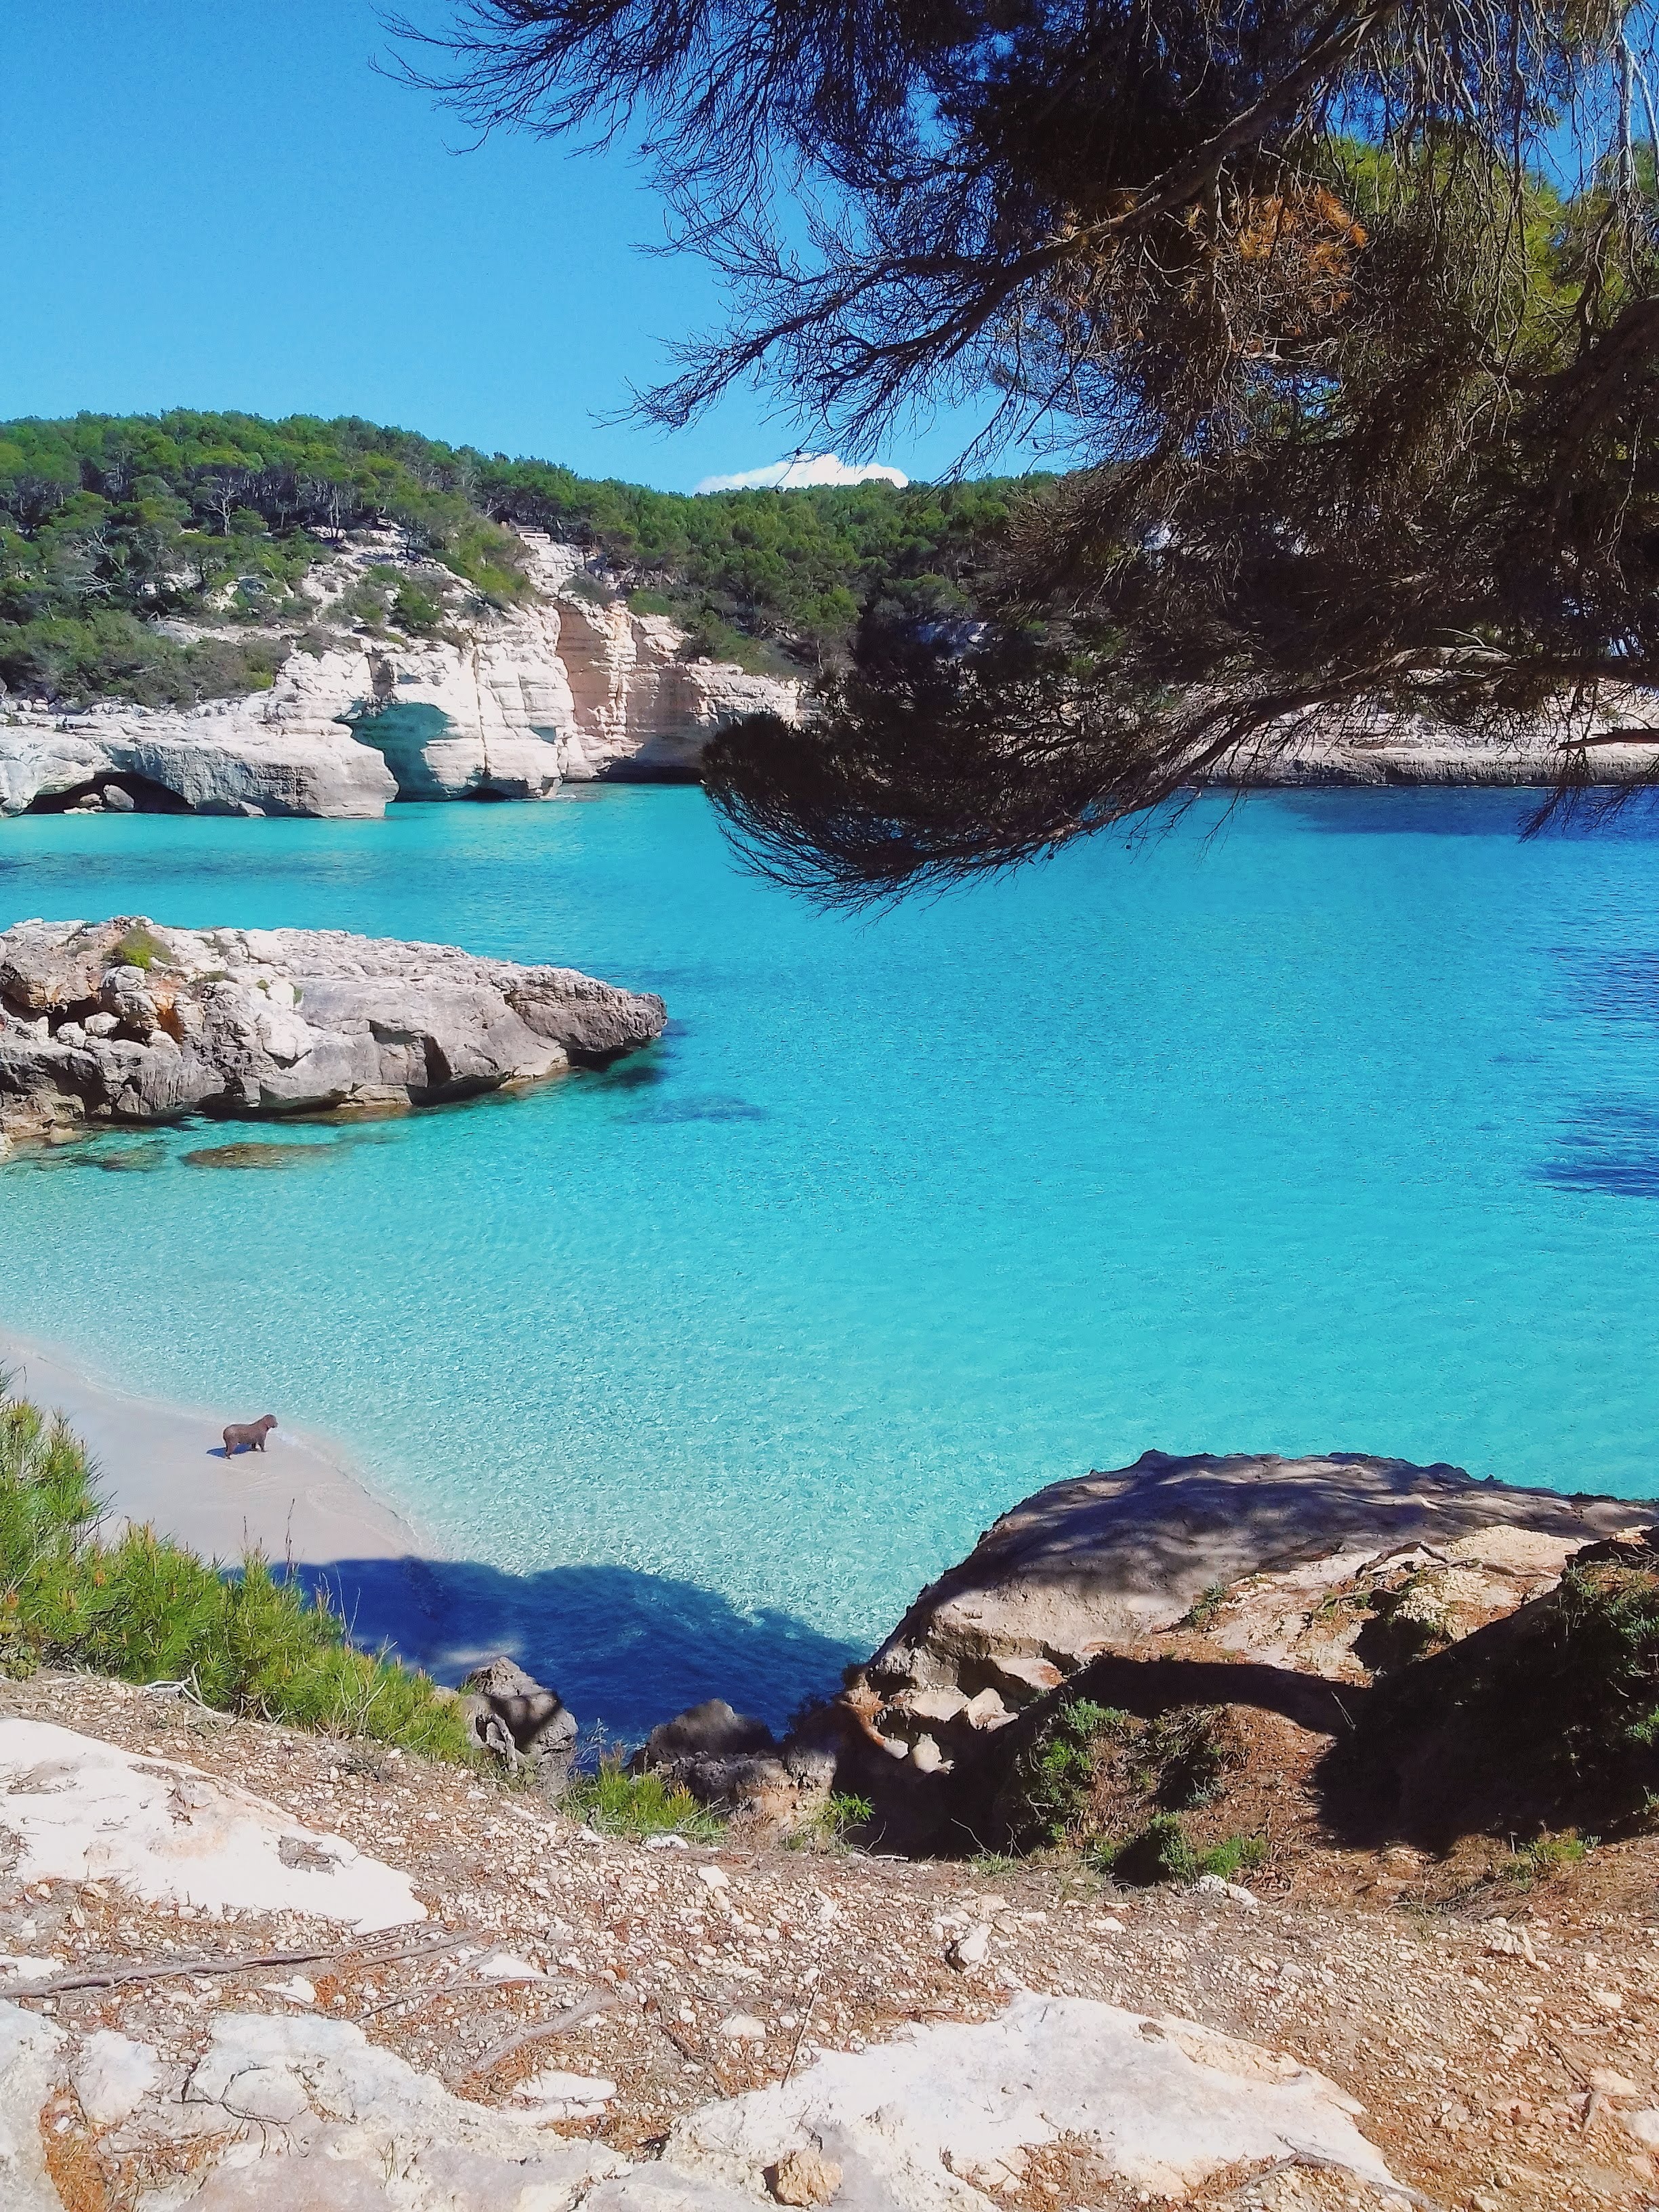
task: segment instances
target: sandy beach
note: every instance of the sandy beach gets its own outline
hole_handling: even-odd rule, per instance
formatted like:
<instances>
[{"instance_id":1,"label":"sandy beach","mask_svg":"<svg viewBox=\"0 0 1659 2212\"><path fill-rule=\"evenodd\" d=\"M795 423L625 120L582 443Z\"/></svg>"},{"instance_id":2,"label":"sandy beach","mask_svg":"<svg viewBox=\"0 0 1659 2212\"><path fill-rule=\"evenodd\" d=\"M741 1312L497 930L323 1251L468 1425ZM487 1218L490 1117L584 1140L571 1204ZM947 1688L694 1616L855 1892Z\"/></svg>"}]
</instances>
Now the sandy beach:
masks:
<instances>
[{"instance_id":1,"label":"sandy beach","mask_svg":"<svg viewBox=\"0 0 1659 2212\"><path fill-rule=\"evenodd\" d=\"M376 1498L325 1440L282 1421L263 1453L246 1451L227 1460L220 1437L226 1425L270 1409L232 1406L186 1407L137 1395L94 1375L64 1349L0 1331L0 1372L10 1371L12 1391L64 1416L93 1455L112 1519L146 1523L210 1559L233 1563L253 1547L271 1559L313 1562L399 1559L431 1551L430 1544L393 1509Z\"/></svg>"},{"instance_id":2,"label":"sandy beach","mask_svg":"<svg viewBox=\"0 0 1659 2212\"><path fill-rule=\"evenodd\" d=\"M78 1357L64 1348L0 1329L0 1376L11 1391L62 1415L90 1449L107 1510L106 1534L125 1523L147 1523L202 1556L233 1565L252 1548L292 1565L306 1586L325 1594L355 1641L366 1649L390 1648L407 1662L451 1684L483 1661L504 1650L533 1664L537 1661L549 1607L533 1583L480 1563L451 1559L442 1547L383 1500L350 1468L345 1451L330 1439L288 1422L281 1409L211 1404L201 1407L149 1399L89 1371ZM276 1409L281 1424L264 1452L241 1452L227 1461L222 1430L229 1423Z\"/></svg>"},{"instance_id":3,"label":"sandy beach","mask_svg":"<svg viewBox=\"0 0 1659 2212\"><path fill-rule=\"evenodd\" d=\"M788 1649L805 1635L826 1682L856 1653L793 1624L750 1620L699 1588L603 1562L554 1564L526 1572L454 1554L370 1491L337 1443L288 1422L283 1407L185 1404L146 1398L93 1372L74 1352L0 1328L0 1371L12 1392L61 1413L91 1450L108 1510L106 1530L144 1522L203 1556L232 1565L256 1546L273 1562L290 1562L303 1584L324 1595L361 1648L387 1649L450 1685L497 1653L512 1655L540 1680L556 1683L583 1720L602 1713L613 1734L633 1741L684 1705L766 1678L781 1635ZM269 1409L282 1421L264 1451L223 1458L222 1429Z\"/></svg>"}]
</instances>

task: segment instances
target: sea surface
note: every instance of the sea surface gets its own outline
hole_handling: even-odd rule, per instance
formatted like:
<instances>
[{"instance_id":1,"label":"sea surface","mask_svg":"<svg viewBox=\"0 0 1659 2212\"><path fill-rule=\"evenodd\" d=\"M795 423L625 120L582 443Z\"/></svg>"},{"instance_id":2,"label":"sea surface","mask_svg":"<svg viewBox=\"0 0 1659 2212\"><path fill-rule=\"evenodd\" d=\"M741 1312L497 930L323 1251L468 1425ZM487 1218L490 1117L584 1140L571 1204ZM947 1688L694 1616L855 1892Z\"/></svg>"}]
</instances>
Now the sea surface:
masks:
<instances>
[{"instance_id":1,"label":"sea surface","mask_svg":"<svg viewBox=\"0 0 1659 2212\"><path fill-rule=\"evenodd\" d=\"M423 1628L394 1619L374 1576L329 1562L362 1634L389 1629L450 1674L478 1649L514 1648L580 1711L625 1735L713 1692L776 1719L880 1639L916 1592L1011 1504L1049 1480L1166 1451L1366 1449L1561 1487L1659 1494L1655 1257L1659 1257L1659 825L1631 815L1606 832L1520 841L1524 796L1484 793L1336 793L1209 801L1136 846L1100 839L1041 869L866 919L826 916L741 872L697 790L617 787L529 806L398 805L379 824L67 816L0 823L0 921L141 912L172 924L338 927L572 965L666 997L671 1028L644 1056L515 1097L365 1126L128 1133L0 1169L0 1323L76 1348L98 1369L152 1395L227 1400L332 1433L459 1565L433 1571ZM250 1133L289 1146L276 1166L211 1170L214 1151Z\"/></svg>"}]
</instances>

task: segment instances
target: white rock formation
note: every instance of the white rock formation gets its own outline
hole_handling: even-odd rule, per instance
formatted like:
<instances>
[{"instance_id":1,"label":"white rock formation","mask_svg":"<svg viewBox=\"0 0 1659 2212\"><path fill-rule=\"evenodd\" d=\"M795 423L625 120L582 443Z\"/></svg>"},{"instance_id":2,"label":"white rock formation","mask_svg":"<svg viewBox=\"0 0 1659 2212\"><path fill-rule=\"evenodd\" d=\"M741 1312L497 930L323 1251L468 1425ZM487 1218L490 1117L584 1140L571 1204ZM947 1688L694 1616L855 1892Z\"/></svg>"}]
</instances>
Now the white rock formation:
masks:
<instances>
[{"instance_id":1,"label":"white rock formation","mask_svg":"<svg viewBox=\"0 0 1659 2212\"><path fill-rule=\"evenodd\" d=\"M1177 2019L1154 2020L1103 2003L1023 1992L999 2019L981 2025L945 2025L911 2031L907 2039L856 2054L829 2052L792 2081L696 2112L673 2128L664 2150L664 2166L688 2177L761 2197L767 2171L791 2151L815 2148L842 2167L848 2199L890 2204L903 2212L992 2212L985 2191L1017 2187L1029 2154L1066 2136L1087 2142L1103 2176L1159 2197L1181 2197L1225 2167L1307 2152L1384 2190L1393 2179L1381 2155L1353 2124L1362 2109L1329 2079L1287 2057ZM589 2198L594 2212L623 2206L613 2186Z\"/></svg>"},{"instance_id":2,"label":"white rock formation","mask_svg":"<svg viewBox=\"0 0 1659 2212\"><path fill-rule=\"evenodd\" d=\"M137 2197L137 2212L738 2212L758 2203L819 2201L779 2175L816 2174L852 2212L996 2212L989 2192L1017 2190L1030 2154L1061 2140L1091 2154L1101 2181L1162 2199L1182 2198L1223 2170L1301 2155L1384 2192L1397 2187L1382 2157L1354 2124L1363 2109L1325 2076L1282 2054L1176 2018L1152 2019L1104 2003L1024 1993L995 2021L911 2029L902 2040L858 2053L826 2052L794 2080L699 2109L672 2128L660 2162L633 2166L599 2143L545 2132L548 2119L590 2119L610 2100L597 2094L526 2115L460 2098L349 2023L312 2014L234 2013L215 2018L200 2057L161 2063L151 2047L99 2030L76 2046L63 2030L0 2002L0 2199L10 2212L58 2212L41 2157L40 2111L57 2082L68 2080L110 2156L154 2178ZM613 2085L556 2074L558 2087L603 2093Z\"/></svg>"},{"instance_id":3,"label":"white rock formation","mask_svg":"<svg viewBox=\"0 0 1659 2212\"><path fill-rule=\"evenodd\" d=\"M0 815L23 811L42 798L85 793L96 806L109 776L125 777L143 803L177 802L200 812L379 817L392 799L544 799L565 781L606 775L694 777L703 742L724 724L761 709L797 719L802 687L725 665L680 659L683 634L665 618L632 615L624 600L587 596L574 583L583 562L580 550L527 533L526 558L537 590L524 605L503 613L470 612L447 639L419 641L337 633L327 651L292 650L270 690L186 711L151 710L112 702L68 716L21 704L0 722ZM331 606L387 548L369 545L316 569L307 585Z\"/></svg>"},{"instance_id":4,"label":"white rock formation","mask_svg":"<svg viewBox=\"0 0 1659 2212\"><path fill-rule=\"evenodd\" d=\"M1548 790L1560 775L1562 731L1547 714L1522 731L1492 735L1452 726L1427 718L1375 708L1354 713L1338 724L1313 713L1285 720L1220 761L1200 780L1221 787L1518 787ZM1652 772L1656 756L1654 744L1608 743L1608 733L1622 726L1650 728L1656 720L1652 696L1632 691L1606 703L1597 723L1598 740L1589 758L1594 780L1601 784L1625 783Z\"/></svg>"},{"instance_id":5,"label":"white rock formation","mask_svg":"<svg viewBox=\"0 0 1659 2212\"><path fill-rule=\"evenodd\" d=\"M84 1124L161 1122L196 1110L246 1118L359 1106L437 1103L543 1079L581 1060L604 1060L654 1039L666 1021L660 998L626 992L568 969L477 958L452 947L366 939L335 932L166 929L141 916L97 923L22 921L0 934L0 1141L69 1134Z\"/></svg>"},{"instance_id":6,"label":"white rock formation","mask_svg":"<svg viewBox=\"0 0 1659 2212\"><path fill-rule=\"evenodd\" d=\"M398 2212L565 2212L597 2181L625 2170L626 2161L600 2145L540 2133L531 2121L459 2098L349 2023L309 2016L232 2014L216 2021L207 2050L184 2084L182 2101L189 2126L242 2136L247 2156L225 2159L196 2203L206 2212L240 2212L240 2208L386 2207ZM151 2198L145 2212L161 2212L161 2202Z\"/></svg>"},{"instance_id":7,"label":"white rock formation","mask_svg":"<svg viewBox=\"0 0 1659 2212\"><path fill-rule=\"evenodd\" d=\"M143 1899L221 1911L292 1911L349 1924L360 1934L426 1918L406 1875L360 1852L343 1838L311 1831L270 1804L179 1762L145 1758L45 1722L0 1718L0 1832L16 1849L13 1876L22 1882L97 1880L122 1885Z\"/></svg>"},{"instance_id":8,"label":"white rock formation","mask_svg":"<svg viewBox=\"0 0 1659 2212\"><path fill-rule=\"evenodd\" d=\"M52 2024L12 2004L0 2002L0 2203L7 2212L63 2212L62 2201L46 2170L40 2115L49 2094L66 2038Z\"/></svg>"},{"instance_id":9,"label":"white rock formation","mask_svg":"<svg viewBox=\"0 0 1659 2212\"><path fill-rule=\"evenodd\" d=\"M303 719L294 711L295 686L284 675L279 690L206 706L189 714L102 708L56 718L25 708L0 725L0 816L25 811L40 797L90 789L113 774L172 795L186 808L202 813L379 818L398 792L386 761L324 714ZM314 676L324 665L313 663L304 673Z\"/></svg>"},{"instance_id":10,"label":"white rock formation","mask_svg":"<svg viewBox=\"0 0 1659 2212\"><path fill-rule=\"evenodd\" d=\"M161 2080L161 2069L155 2048L112 2030L98 2030L87 2038L71 2069L70 2081L87 2120L94 2127L108 2127L126 2120Z\"/></svg>"}]
</instances>

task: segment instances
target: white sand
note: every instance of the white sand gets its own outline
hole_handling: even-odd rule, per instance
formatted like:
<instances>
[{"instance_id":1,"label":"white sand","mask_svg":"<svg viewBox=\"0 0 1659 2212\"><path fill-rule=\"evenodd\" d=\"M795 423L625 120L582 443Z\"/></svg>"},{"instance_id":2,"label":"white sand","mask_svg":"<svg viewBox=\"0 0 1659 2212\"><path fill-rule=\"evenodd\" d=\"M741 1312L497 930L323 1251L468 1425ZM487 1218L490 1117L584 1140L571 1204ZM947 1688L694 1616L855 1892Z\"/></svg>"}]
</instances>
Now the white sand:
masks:
<instances>
[{"instance_id":1,"label":"white sand","mask_svg":"<svg viewBox=\"0 0 1659 2212\"><path fill-rule=\"evenodd\" d=\"M327 1441L287 1425L282 1407L220 1406L196 1408L143 1398L94 1376L64 1351L0 1331L0 1370L13 1370L12 1390L64 1416L92 1452L112 1516L145 1524L211 1559L233 1563L252 1547L271 1559L317 1562L403 1559L434 1551L392 1508L376 1498ZM281 1425L269 1437L267 1449L225 1458L220 1435L228 1423L246 1421L274 1411Z\"/></svg>"}]
</instances>

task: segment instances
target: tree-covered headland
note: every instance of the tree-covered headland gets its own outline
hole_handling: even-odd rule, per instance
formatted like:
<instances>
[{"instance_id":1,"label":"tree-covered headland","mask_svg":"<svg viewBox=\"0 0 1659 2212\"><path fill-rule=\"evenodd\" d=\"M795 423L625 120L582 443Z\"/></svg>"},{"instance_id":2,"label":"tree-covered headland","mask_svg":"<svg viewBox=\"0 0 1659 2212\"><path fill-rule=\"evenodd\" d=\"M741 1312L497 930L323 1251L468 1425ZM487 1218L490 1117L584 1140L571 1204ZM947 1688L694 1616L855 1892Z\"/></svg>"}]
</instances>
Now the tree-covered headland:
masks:
<instances>
[{"instance_id":1,"label":"tree-covered headland","mask_svg":"<svg viewBox=\"0 0 1659 2212\"><path fill-rule=\"evenodd\" d=\"M611 480L592 481L549 462L487 454L354 418L326 421L178 410L155 416L82 416L0 423L0 678L11 692L67 706L102 696L174 707L269 685L286 652L317 641L308 574L356 532L392 532L395 560L373 573L343 613L359 625L417 636L520 599L529 588L516 528L545 532L585 548L597 573L590 589L624 592L639 611L672 614L689 632L687 651L799 673L838 663L861 621L942 627L972 620L1018 486L1011 478L902 489L888 484L680 495Z\"/></svg>"}]
</instances>

